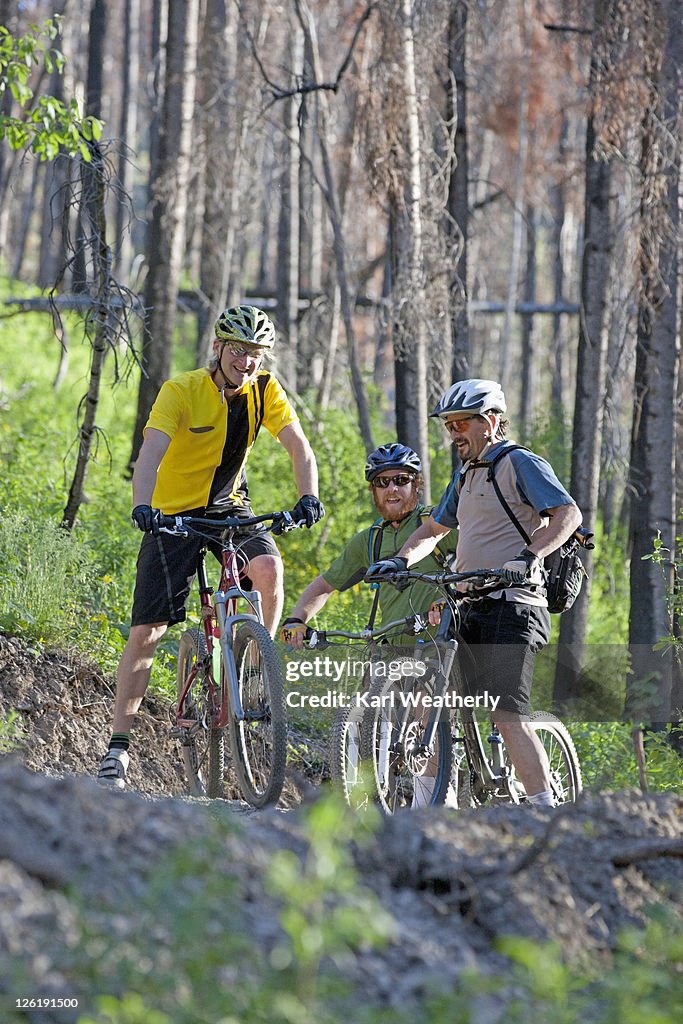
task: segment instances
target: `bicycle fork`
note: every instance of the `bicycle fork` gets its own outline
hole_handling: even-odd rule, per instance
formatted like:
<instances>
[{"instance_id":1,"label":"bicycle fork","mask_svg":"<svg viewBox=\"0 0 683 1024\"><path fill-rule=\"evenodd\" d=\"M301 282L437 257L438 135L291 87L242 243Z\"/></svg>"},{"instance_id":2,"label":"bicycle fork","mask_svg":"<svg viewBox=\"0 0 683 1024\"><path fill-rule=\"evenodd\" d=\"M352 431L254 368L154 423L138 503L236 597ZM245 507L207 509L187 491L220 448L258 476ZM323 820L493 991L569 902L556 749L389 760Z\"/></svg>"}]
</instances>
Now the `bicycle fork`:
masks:
<instances>
[{"instance_id":1,"label":"bicycle fork","mask_svg":"<svg viewBox=\"0 0 683 1024\"><path fill-rule=\"evenodd\" d=\"M442 643L438 643L438 647L445 647L444 653L438 662L433 659L427 660L426 664L433 669L433 679L442 678L444 684L442 693L434 693L430 696L444 696L447 690L451 671L457 650L457 641L452 639ZM442 708L433 705L428 718L422 741L417 748L419 753L433 754L435 735L442 712Z\"/></svg>"},{"instance_id":2,"label":"bicycle fork","mask_svg":"<svg viewBox=\"0 0 683 1024\"><path fill-rule=\"evenodd\" d=\"M259 621L257 615L242 613L229 614L228 607L234 608L234 598L245 596L253 599L256 607L260 607L260 594L255 592L244 595L241 591L231 590L221 591L213 595L213 602L218 629L218 641L222 655L220 676L221 698L220 704L221 710L218 727L223 729L228 723L229 707L237 721L242 722L246 717L240 699L238 675L232 648L233 629L240 621ZM225 699L229 692L229 701Z\"/></svg>"}]
</instances>

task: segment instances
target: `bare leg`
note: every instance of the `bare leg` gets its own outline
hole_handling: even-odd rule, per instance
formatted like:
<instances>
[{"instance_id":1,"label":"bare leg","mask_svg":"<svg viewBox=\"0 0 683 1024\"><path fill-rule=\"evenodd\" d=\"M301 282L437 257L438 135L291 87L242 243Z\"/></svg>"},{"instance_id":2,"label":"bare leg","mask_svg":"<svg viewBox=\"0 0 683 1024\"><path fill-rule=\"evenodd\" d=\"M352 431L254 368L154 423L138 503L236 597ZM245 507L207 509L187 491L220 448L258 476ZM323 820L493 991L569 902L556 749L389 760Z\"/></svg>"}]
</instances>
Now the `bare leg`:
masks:
<instances>
[{"instance_id":1,"label":"bare leg","mask_svg":"<svg viewBox=\"0 0 683 1024\"><path fill-rule=\"evenodd\" d=\"M255 589L261 593L262 611L264 623L271 636L275 635L276 629L281 617L284 597L283 584L283 568L281 558L266 554L257 556L249 562L249 575Z\"/></svg>"},{"instance_id":2,"label":"bare leg","mask_svg":"<svg viewBox=\"0 0 683 1024\"><path fill-rule=\"evenodd\" d=\"M167 624L140 625L131 627L129 638L119 664L117 676L117 685L113 724L113 732L125 733L130 731L131 726L149 684L153 657L159 641L167 629Z\"/></svg>"},{"instance_id":3,"label":"bare leg","mask_svg":"<svg viewBox=\"0 0 683 1024\"><path fill-rule=\"evenodd\" d=\"M515 769L525 788L528 796L551 790L548 758L544 748L531 724L513 715L498 711L496 721Z\"/></svg>"}]
</instances>

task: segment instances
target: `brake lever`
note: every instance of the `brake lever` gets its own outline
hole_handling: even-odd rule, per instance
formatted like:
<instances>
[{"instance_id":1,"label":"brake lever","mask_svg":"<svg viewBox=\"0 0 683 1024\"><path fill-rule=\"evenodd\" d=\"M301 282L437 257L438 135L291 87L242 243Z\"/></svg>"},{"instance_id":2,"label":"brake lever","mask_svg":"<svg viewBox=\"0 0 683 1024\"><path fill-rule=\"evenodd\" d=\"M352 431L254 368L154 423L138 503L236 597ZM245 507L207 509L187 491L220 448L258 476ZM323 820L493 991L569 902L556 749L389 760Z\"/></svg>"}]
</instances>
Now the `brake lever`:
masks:
<instances>
[{"instance_id":1,"label":"brake lever","mask_svg":"<svg viewBox=\"0 0 683 1024\"><path fill-rule=\"evenodd\" d=\"M174 525L172 528L166 525L159 525L159 533L166 533L170 535L185 538L189 537L189 530L183 525L182 516L174 516Z\"/></svg>"},{"instance_id":2,"label":"brake lever","mask_svg":"<svg viewBox=\"0 0 683 1024\"><path fill-rule=\"evenodd\" d=\"M314 630L307 626L307 632L305 636L305 642L309 649L324 649L330 645L327 641L325 630Z\"/></svg>"},{"instance_id":3,"label":"brake lever","mask_svg":"<svg viewBox=\"0 0 683 1024\"><path fill-rule=\"evenodd\" d=\"M283 533L298 529L305 525L306 521L302 519L295 522L290 512L282 511L284 512L276 513L273 517L273 524L271 530L274 534L279 535Z\"/></svg>"}]
</instances>

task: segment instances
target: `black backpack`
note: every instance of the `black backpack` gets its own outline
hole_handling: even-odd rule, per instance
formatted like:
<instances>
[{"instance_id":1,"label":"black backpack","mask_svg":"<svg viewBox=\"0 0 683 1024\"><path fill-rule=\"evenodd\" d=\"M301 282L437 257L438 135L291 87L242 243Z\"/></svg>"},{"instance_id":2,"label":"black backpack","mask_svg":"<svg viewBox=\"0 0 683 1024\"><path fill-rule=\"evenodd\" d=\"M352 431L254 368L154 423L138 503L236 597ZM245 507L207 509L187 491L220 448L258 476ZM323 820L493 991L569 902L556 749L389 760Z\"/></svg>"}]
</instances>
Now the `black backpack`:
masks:
<instances>
[{"instance_id":1,"label":"black backpack","mask_svg":"<svg viewBox=\"0 0 683 1024\"><path fill-rule=\"evenodd\" d=\"M594 545L590 542L593 534L580 527L581 541L575 535L544 559L548 607L549 613L558 614L571 608L579 594L587 574L578 552L581 545L592 550ZM497 497L508 517L528 546L531 540L505 499L495 477L495 468L499 460L515 450L530 450L524 446L515 444L510 445L490 460L483 460L469 464L474 468L488 467L487 479L491 482Z\"/></svg>"}]
</instances>

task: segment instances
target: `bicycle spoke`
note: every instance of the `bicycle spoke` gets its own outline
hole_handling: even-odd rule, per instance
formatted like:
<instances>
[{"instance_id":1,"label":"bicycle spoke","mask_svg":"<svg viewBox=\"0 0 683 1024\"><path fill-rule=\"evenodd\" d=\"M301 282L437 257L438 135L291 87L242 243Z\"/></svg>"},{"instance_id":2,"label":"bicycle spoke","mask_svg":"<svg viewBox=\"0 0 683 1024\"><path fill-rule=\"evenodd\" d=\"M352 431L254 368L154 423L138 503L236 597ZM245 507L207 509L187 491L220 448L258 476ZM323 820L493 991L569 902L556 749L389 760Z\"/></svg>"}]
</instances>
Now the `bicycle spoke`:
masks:
<instances>
[{"instance_id":1,"label":"bicycle spoke","mask_svg":"<svg viewBox=\"0 0 683 1024\"><path fill-rule=\"evenodd\" d=\"M178 656L176 685L179 699L185 694L178 716L179 723L173 731L181 741L183 758L189 791L193 795L214 797L222 795L222 781L224 758L224 739L222 730L215 729L212 724L211 692L207 675L208 669L205 637L197 628L185 633L181 639ZM194 677L189 688L187 684L193 673Z\"/></svg>"},{"instance_id":2,"label":"bicycle spoke","mask_svg":"<svg viewBox=\"0 0 683 1024\"><path fill-rule=\"evenodd\" d=\"M363 719L361 730L361 755L368 763L368 772L374 785L377 802L384 811L391 814L401 810L444 803L450 779L452 754L452 739L449 721L445 718L438 722L431 752L424 751L424 732L426 717L418 711L409 713L412 717L404 722L405 712L402 695L414 685L410 680L391 681L379 677L369 691L372 699Z\"/></svg>"},{"instance_id":3,"label":"bicycle spoke","mask_svg":"<svg viewBox=\"0 0 683 1024\"><path fill-rule=\"evenodd\" d=\"M234 645L234 658L244 719L239 722L232 713L230 719L230 735L236 773L245 799L257 807L276 802L280 795L284 778L286 755L286 736L284 690L279 662L269 634L259 622L245 621L238 628Z\"/></svg>"},{"instance_id":4,"label":"bicycle spoke","mask_svg":"<svg viewBox=\"0 0 683 1024\"><path fill-rule=\"evenodd\" d=\"M353 704L348 707L340 709L333 718L330 743L330 772L333 783L339 787L349 805L359 809L368 805L367 782L364 777L362 760L360 755L361 739L361 723L363 715L363 709Z\"/></svg>"}]
</instances>

